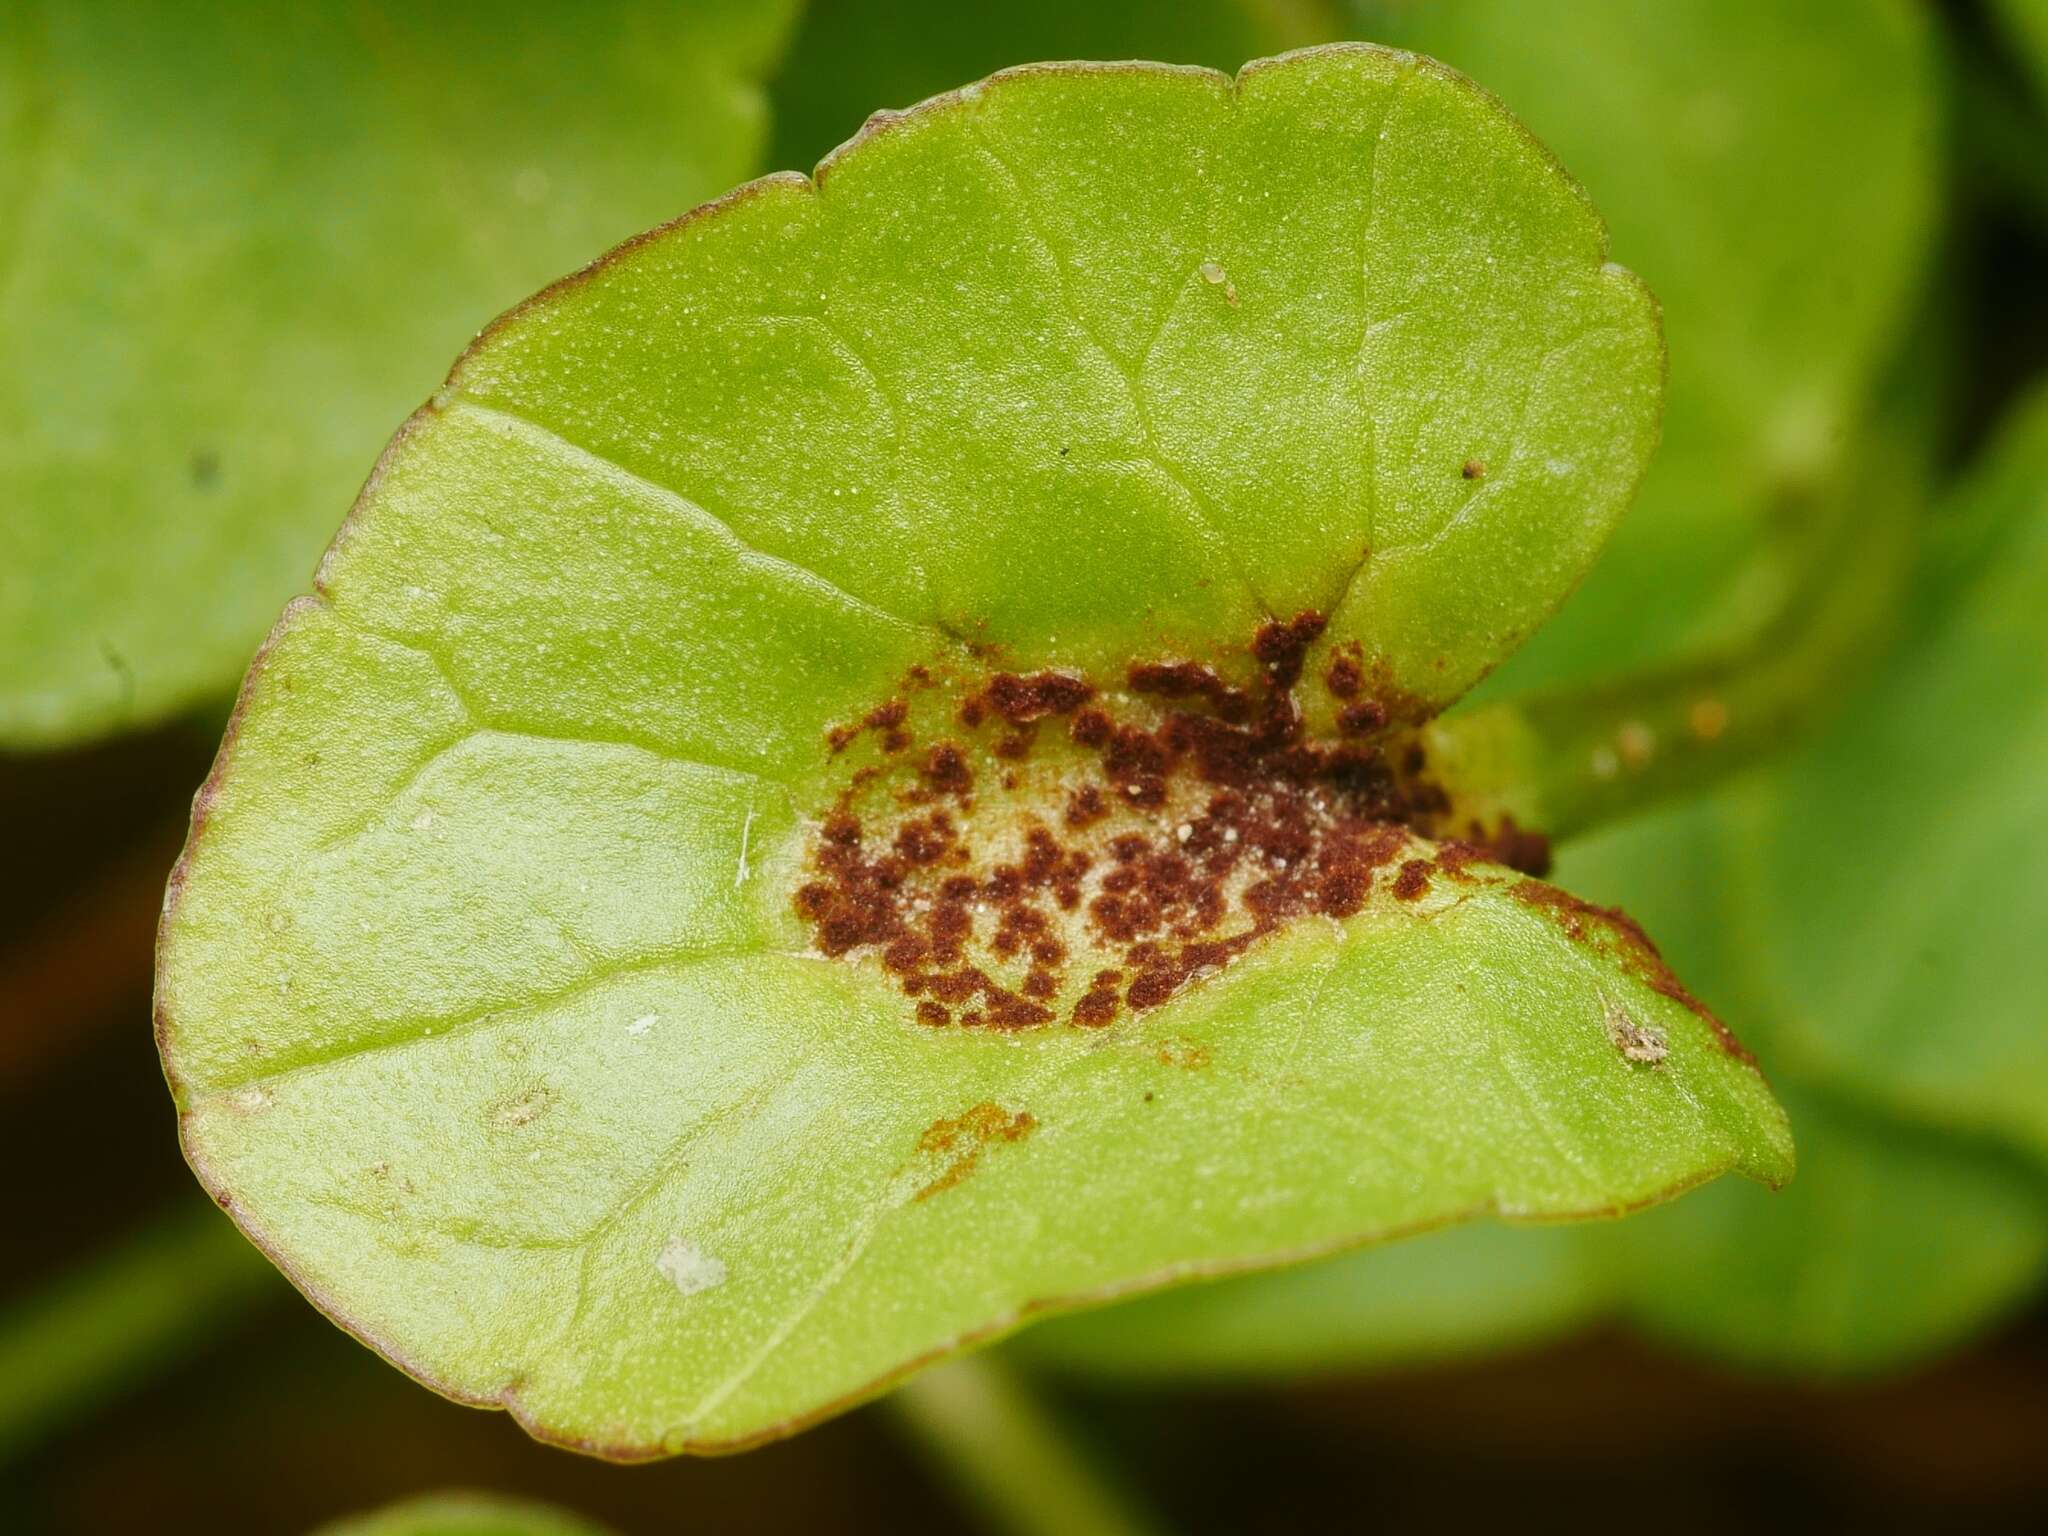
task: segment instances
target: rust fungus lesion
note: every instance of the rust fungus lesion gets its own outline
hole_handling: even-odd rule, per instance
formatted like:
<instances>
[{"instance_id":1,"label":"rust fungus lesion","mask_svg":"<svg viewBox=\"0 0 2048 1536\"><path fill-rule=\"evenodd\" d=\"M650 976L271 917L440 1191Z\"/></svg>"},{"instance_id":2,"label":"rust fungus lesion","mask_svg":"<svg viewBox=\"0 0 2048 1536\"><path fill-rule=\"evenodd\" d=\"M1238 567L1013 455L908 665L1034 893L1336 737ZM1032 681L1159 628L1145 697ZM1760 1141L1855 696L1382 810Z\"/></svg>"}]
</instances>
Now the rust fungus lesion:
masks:
<instances>
[{"instance_id":1,"label":"rust fungus lesion","mask_svg":"<svg viewBox=\"0 0 2048 1536\"><path fill-rule=\"evenodd\" d=\"M1211 1061L1211 1051L1209 1045L1182 1035L1152 1042L1154 1057L1160 1065L1187 1071L1195 1071L1207 1067Z\"/></svg>"},{"instance_id":2,"label":"rust fungus lesion","mask_svg":"<svg viewBox=\"0 0 2048 1536\"><path fill-rule=\"evenodd\" d=\"M1642 926L1619 907L1601 907L1541 880L1530 879L1515 884L1510 894L1547 917L1573 942L1599 951L1654 993L1678 1004L1706 1023L1720 1049L1745 1064L1755 1066L1755 1057L1713 1012L1683 985Z\"/></svg>"},{"instance_id":3,"label":"rust fungus lesion","mask_svg":"<svg viewBox=\"0 0 2048 1536\"><path fill-rule=\"evenodd\" d=\"M1026 1110L1009 1110L991 1101L981 1101L956 1116L938 1118L918 1137L917 1150L919 1162L929 1176L912 1197L918 1202L958 1185L974 1172L984 1151L993 1144L1021 1142L1037 1128L1036 1118Z\"/></svg>"},{"instance_id":4,"label":"rust fungus lesion","mask_svg":"<svg viewBox=\"0 0 2048 1536\"><path fill-rule=\"evenodd\" d=\"M1503 817L1474 818L1432 777L1413 701L1394 696L1353 645L1338 646L1312 677L1306 663L1326 624L1307 611L1262 625L1238 655L1213 663L1180 656L1139 657L1105 676L1055 668L964 673L922 666L874 710L829 734L827 754L847 763L839 794L817 819L794 905L822 954L878 966L904 994L906 1018L933 1030L1099 1029L1158 1006L1223 970L1267 937L1306 918L1351 918L1377 896L1410 901L1477 862L1539 872L1548 865L1548 842ZM1335 728L1311 730L1300 691Z\"/></svg>"}]
</instances>

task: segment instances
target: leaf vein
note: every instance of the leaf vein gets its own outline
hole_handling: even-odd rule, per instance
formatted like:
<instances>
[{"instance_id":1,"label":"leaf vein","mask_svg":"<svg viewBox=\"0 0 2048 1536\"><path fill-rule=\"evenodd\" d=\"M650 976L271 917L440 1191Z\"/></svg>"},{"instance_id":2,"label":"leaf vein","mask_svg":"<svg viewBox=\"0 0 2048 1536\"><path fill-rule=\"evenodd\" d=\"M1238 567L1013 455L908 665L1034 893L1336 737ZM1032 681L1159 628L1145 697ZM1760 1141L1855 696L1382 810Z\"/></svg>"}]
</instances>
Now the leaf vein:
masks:
<instances>
[{"instance_id":1,"label":"leaf vein","mask_svg":"<svg viewBox=\"0 0 2048 1536\"><path fill-rule=\"evenodd\" d=\"M495 419L509 430L571 464L606 477L623 480L682 514L684 519L722 539L742 560L774 570L804 587L837 600L849 608L898 627L927 631L949 642L953 638L931 620L908 617L855 594L808 565L761 548L743 539L729 520L710 510L701 499L630 468L618 461L567 436L561 429L495 403L464 395L450 406Z\"/></svg>"},{"instance_id":2,"label":"leaf vein","mask_svg":"<svg viewBox=\"0 0 2048 1536\"><path fill-rule=\"evenodd\" d=\"M1083 338L1099 352L1123 385L1142 436L1145 458L1187 498L1195 522L1221 553L1253 603L1263 613L1271 618L1273 609L1256 586L1235 543L1225 536L1215 520L1221 509L1165 451L1155 426L1140 369L1119 356L1082 312L1073 295L1065 263L1045 230L1034 201L1011 166L991 145L986 129L975 119L979 151L1008 182L1022 222L1053 271L1060 307ZM1169 303L1145 352L1148 357L1171 318L1172 307Z\"/></svg>"},{"instance_id":3,"label":"leaf vein","mask_svg":"<svg viewBox=\"0 0 2048 1536\"><path fill-rule=\"evenodd\" d=\"M772 951L752 946L696 950L684 947L601 965L554 987L510 1001L498 1000L429 1020L405 1019L279 1065L271 1064L247 1076L222 1078L194 1101L194 1107L222 1096L252 1088L266 1088L346 1062L428 1042L442 1043L524 1014L538 1013L573 1000L594 989L619 979L669 969L684 970L721 960L750 958Z\"/></svg>"}]
</instances>

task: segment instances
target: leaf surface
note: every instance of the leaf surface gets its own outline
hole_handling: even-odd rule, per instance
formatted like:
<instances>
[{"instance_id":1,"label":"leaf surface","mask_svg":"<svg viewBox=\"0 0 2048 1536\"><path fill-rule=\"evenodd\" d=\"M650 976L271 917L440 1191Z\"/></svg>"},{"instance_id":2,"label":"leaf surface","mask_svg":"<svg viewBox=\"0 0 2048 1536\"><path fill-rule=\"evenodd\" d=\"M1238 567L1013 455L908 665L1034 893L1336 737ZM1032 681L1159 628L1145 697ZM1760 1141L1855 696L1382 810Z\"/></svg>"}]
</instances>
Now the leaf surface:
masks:
<instances>
[{"instance_id":1,"label":"leaf surface","mask_svg":"<svg viewBox=\"0 0 2048 1536\"><path fill-rule=\"evenodd\" d=\"M1774 1201L1743 1201L1723 1186L1610 1230L1575 1234L1607 1271L1620 1315L1657 1337L1752 1368L1824 1377L1895 1370L1955 1348L2019 1310L2048 1276L2048 1208L2038 1176L2002 1148L1866 1109L1788 1073L1774 1079L1801 1132L1801 1176Z\"/></svg>"},{"instance_id":2,"label":"leaf surface","mask_svg":"<svg viewBox=\"0 0 2048 1536\"><path fill-rule=\"evenodd\" d=\"M1780 953L1797 953L1833 921L1833 907L1759 923L1755 879L1773 857L1825 861L1830 852L1767 829L1785 764L1695 801L1570 844L1559 877L1594 900L1620 903L1658 935L1670 959L1702 993L1740 1017L1798 1111L1802 1171L1791 1192L1774 1198L1731 1184L1615 1230L1489 1235L1477 1227L1302 1268L1149 1299L1037 1329L1025 1342L1067 1369L1118 1376L1232 1374L1371 1366L1511 1343L1589 1319L1620 1316L1672 1343L1775 1370L1822 1375L1895 1368L1951 1346L2010 1309L2037 1286L2048 1263L2048 1211L2008 1151L1931 1116L1934 1105L1860 1103L1799 1050L1801 1034L1834 1028L1840 984L1806 1024L1770 979ZM1908 612L1904 653L1939 629L2000 545L2003 503L2031 479L2033 468L2008 454L2006 494L1978 494L1946 516ZM1885 525L1924 519L1924 414L1893 395L1892 430L1858 454L1858 477L1842 489L1863 539L1886 538ZM1861 731L1851 712L1876 709L1890 671L1874 656L1861 669L1873 683L1827 705L1823 729ZM1885 776L1862 770L1835 783L1834 794L1865 812ZM1930 1032L1962 1022L1953 1013L1925 1021ZM1860 578L1831 565L1833 584Z\"/></svg>"},{"instance_id":3,"label":"leaf surface","mask_svg":"<svg viewBox=\"0 0 2048 1536\"><path fill-rule=\"evenodd\" d=\"M678 212L755 169L766 126L757 85L795 8L790 0L695 0L673 5L388 8L331 0L289 10L238 0L159 6L129 0L21 1L0 38L0 506L0 748L44 748L143 724L225 697L280 603L301 586L396 419L432 390L448 359L492 314L612 241Z\"/></svg>"},{"instance_id":4,"label":"leaf surface","mask_svg":"<svg viewBox=\"0 0 2048 1536\"><path fill-rule=\"evenodd\" d=\"M1600 900L1621 900L1658 930L1675 964L1741 1016L1772 1062L1774 1083L1800 1127L1801 1175L1779 1198L1750 1201L1721 1188L1619 1229L1578 1233L1619 1314L1663 1339L1756 1367L1818 1376L1897 1369L1957 1345L2015 1309L2048 1278L2048 1207L2040 1179L2012 1149L1972 1127L1969 1116L1932 1114L1894 1094L1889 1103L1803 1048L1802 1036L1863 1028L1857 987L1848 976L1829 982L1824 1006L1802 1000L1778 979L1785 956L1831 947L1837 913L1853 910L1846 883L1824 908L1797 921L1756 919L1770 910L1753 877L1763 855L1795 863L1838 857L1832 850L1768 828L1761 811L1782 793L1780 773L1728 786L1711 798L1575 845L1561 863L1564 876ZM1836 791L1877 811L1872 775L1863 771ZM1968 1013L1943 1012L1920 1021L1929 1034L1969 1028ZM1852 966L1882 963L1886 936L1871 928ZM1829 736L1859 730L1853 699ZM1932 930L1916 943L1935 955L1948 939Z\"/></svg>"},{"instance_id":5,"label":"leaf surface","mask_svg":"<svg viewBox=\"0 0 2048 1536\"><path fill-rule=\"evenodd\" d=\"M194 1167L306 1291L367 1341L451 1395L510 1406L536 1434L624 1458L746 1444L804 1423L1034 1311L1493 1212L1522 1220L1619 1213L1733 1168L1776 1182L1791 1170L1784 1121L1748 1059L1628 925L1465 849L1359 813L1342 762L1391 795L1403 787L1299 729L1291 675L1368 677L1387 760L1406 762L1400 718L1452 699L1556 604L1618 514L1654 436L1660 352L1652 311L1579 192L1489 97L1415 56L1344 47L1250 66L1239 79L1146 65L1025 69L882 123L807 179L770 177L557 287L492 328L394 444L320 573L257 661L173 889L159 964L159 1032ZM1213 942L1103 908L1215 864ZM1182 739L1240 746L1236 792L1186 766L1141 767ZM1129 663L1199 667L1215 713L1166 703ZM1077 889L1056 907L1025 830L1037 826ZM1130 803L1071 815L1095 773ZM1255 695L1264 725L1224 725Z\"/></svg>"}]
</instances>

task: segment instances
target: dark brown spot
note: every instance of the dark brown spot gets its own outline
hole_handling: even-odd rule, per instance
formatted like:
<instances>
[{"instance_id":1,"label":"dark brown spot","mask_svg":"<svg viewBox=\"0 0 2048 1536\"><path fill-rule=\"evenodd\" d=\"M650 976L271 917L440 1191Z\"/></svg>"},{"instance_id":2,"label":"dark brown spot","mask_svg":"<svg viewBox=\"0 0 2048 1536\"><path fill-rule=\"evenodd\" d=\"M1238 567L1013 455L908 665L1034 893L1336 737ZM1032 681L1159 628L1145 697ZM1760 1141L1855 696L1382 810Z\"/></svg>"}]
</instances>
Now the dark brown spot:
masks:
<instances>
[{"instance_id":1,"label":"dark brown spot","mask_svg":"<svg viewBox=\"0 0 2048 1536\"><path fill-rule=\"evenodd\" d=\"M1028 675L999 673L992 677L981 696L992 710L1013 725L1024 725L1050 716L1071 713L1094 697L1095 689L1084 678L1056 671L1042 671Z\"/></svg>"},{"instance_id":2,"label":"dark brown spot","mask_svg":"<svg viewBox=\"0 0 2048 1536\"><path fill-rule=\"evenodd\" d=\"M1497 828L1482 837L1482 846L1494 861L1527 874L1540 877L1548 874L1552 863L1551 842L1545 834L1520 828L1511 815L1503 815Z\"/></svg>"},{"instance_id":3,"label":"dark brown spot","mask_svg":"<svg viewBox=\"0 0 2048 1536\"><path fill-rule=\"evenodd\" d=\"M1114 1022L1119 1010L1119 998L1114 990L1091 989L1075 1002L1071 1015L1072 1022L1082 1027L1102 1027Z\"/></svg>"},{"instance_id":4,"label":"dark brown spot","mask_svg":"<svg viewBox=\"0 0 2048 1536\"><path fill-rule=\"evenodd\" d=\"M1133 692L1173 698L1197 698L1205 700L1218 715L1226 720L1243 721L1251 711L1251 699L1244 691L1227 683L1214 669L1205 664L1191 661L1134 663L1127 671L1127 683Z\"/></svg>"},{"instance_id":5,"label":"dark brown spot","mask_svg":"<svg viewBox=\"0 0 2048 1536\"><path fill-rule=\"evenodd\" d=\"M1070 726L1070 734L1075 742L1086 747L1099 747L1108 742L1115 730L1114 723L1106 713L1098 709L1082 709L1075 716Z\"/></svg>"},{"instance_id":6,"label":"dark brown spot","mask_svg":"<svg viewBox=\"0 0 2048 1536\"><path fill-rule=\"evenodd\" d=\"M1100 786L1090 782L1073 790L1069 795L1064 815L1065 824L1070 828L1079 829L1094 825L1108 815L1108 805Z\"/></svg>"},{"instance_id":7,"label":"dark brown spot","mask_svg":"<svg viewBox=\"0 0 2048 1536\"><path fill-rule=\"evenodd\" d=\"M1312 610L1303 610L1290 621L1270 620L1257 631L1252 646L1253 653L1266 668L1275 691L1289 690L1299 678L1304 656L1309 645L1322 633L1326 622L1322 615Z\"/></svg>"},{"instance_id":8,"label":"dark brown spot","mask_svg":"<svg viewBox=\"0 0 2048 1536\"><path fill-rule=\"evenodd\" d=\"M957 744L943 740L928 749L919 772L923 781L937 792L965 796L973 787L973 774L966 755Z\"/></svg>"},{"instance_id":9,"label":"dark brown spot","mask_svg":"<svg viewBox=\"0 0 2048 1536\"><path fill-rule=\"evenodd\" d=\"M1376 700L1361 700L1346 705L1338 714L1339 730L1346 734L1372 734L1384 729L1388 723L1388 712L1385 706Z\"/></svg>"}]
</instances>

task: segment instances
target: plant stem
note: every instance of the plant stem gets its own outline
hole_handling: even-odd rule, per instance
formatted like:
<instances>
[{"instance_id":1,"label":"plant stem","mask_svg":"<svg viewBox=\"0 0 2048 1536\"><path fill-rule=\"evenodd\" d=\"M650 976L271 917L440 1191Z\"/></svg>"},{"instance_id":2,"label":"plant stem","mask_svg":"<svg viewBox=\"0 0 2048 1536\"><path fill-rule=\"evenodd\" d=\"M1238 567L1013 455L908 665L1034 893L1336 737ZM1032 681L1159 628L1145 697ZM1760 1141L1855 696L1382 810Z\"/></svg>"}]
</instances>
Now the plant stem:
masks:
<instances>
[{"instance_id":1,"label":"plant stem","mask_svg":"<svg viewBox=\"0 0 2048 1536\"><path fill-rule=\"evenodd\" d=\"M1158 1530L1121 1492L1106 1484L1050 1413L1015 1374L986 1355L959 1357L916 1374L887 1401L901 1422L949 1479L989 1516L991 1524L1017 1536L1149 1536Z\"/></svg>"},{"instance_id":2,"label":"plant stem","mask_svg":"<svg viewBox=\"0 0 2048 1536\"><path fill-rule=\"evenodd\" d=\"M1462 800L1499 811L1560 841L1719 781L1780 751L1828 715L1882 651L1895 628L1911 564L1914 527L1907 518L1843 515L1814 530L1795 586L1773 616L1745 641L1719 653L1576 690L1504 701L1445 718L1428 729L1429 752Z\"/></svg>"},{"instance_id":3,"label":"plant stem","mask_svg":"<svg viewBox=\"0 0 2048 1536\"><path fill-rule=\"evenodd\" d=\"M247 1313L236 1303L262 1294L286 1295L285 1287L267 1262L218 1211L209 1207L161 1219L111 1252L93 1259L0 1315L0 1463L14 1459L95 1404L204 1345Z\"/></svg>"}]
</instances>

